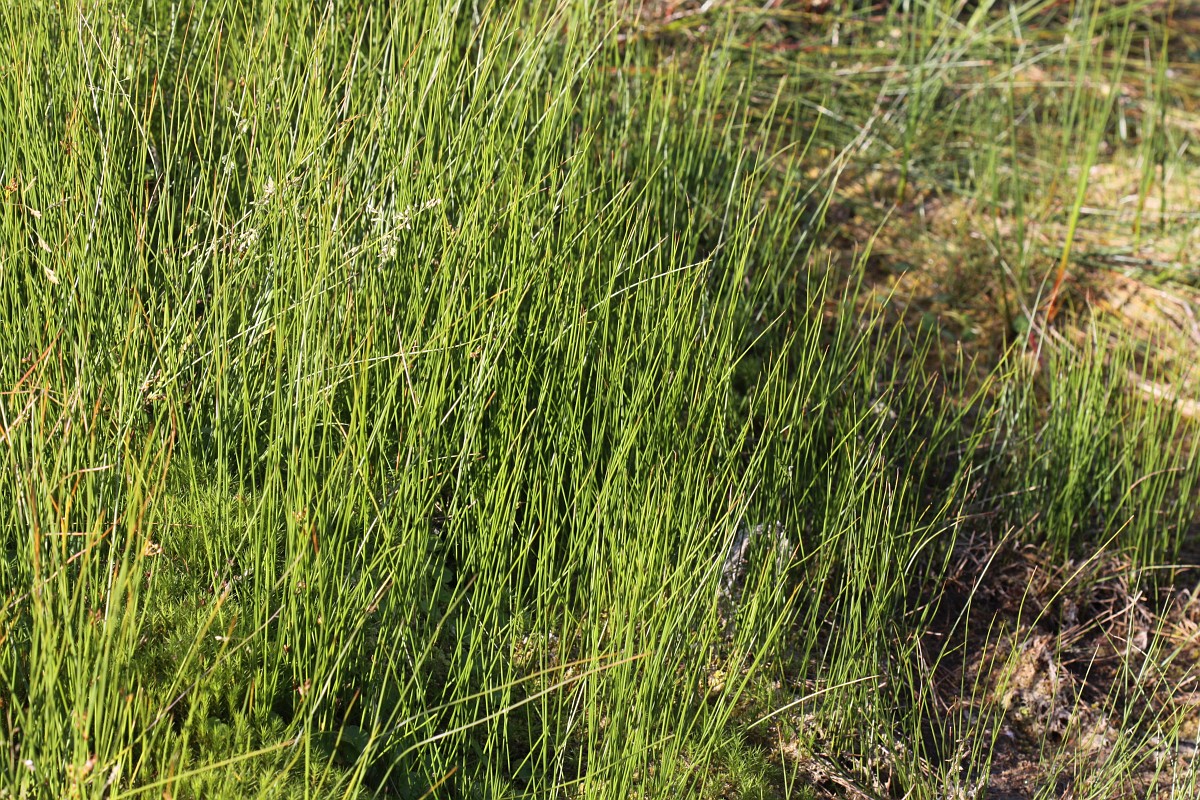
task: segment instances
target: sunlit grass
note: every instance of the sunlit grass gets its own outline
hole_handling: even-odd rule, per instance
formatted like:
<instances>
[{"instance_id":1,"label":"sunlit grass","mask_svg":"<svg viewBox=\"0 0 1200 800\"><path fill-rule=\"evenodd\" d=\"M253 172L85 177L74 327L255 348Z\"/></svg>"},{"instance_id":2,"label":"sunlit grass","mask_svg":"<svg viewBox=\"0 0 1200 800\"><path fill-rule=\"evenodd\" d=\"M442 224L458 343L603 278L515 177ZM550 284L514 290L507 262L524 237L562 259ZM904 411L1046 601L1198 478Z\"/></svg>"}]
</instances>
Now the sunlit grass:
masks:
<instances>
[{"instance_id":1,"label":"sunlit grass","mask_svg":"<svg viewBox=\"0 0 1200 800\"><path fill-rule=\"evenodd\" d=\"M166 4L5 5L0 12L1 293L4 558L0 559L0 797L401 797L968 796L983 785L1004 716L1004 681L1021 673L1017 645L993 652L994 675L962 667L971 645L1029 633L1043 609L1005 631L972 603L989 571L961 577L982 519L996 539L1091 563L1104 553L1126 558L1135 588L1167 585L1195 515L1196 432L1177 406L1134 391L1141 382L1173 383L1122 333L1075 342L1052 328L1061 284L1019 233L1015 266L969 265L1005 326L1025 322L992 362L973 361L934 324L899 324L872 278L874 238L837 246L829 210L851 200L865 164L888 159L892 204L935 187L1012 215L1059 219L1050 200L1084 187L1117 103L1094 85L1122 74L1140 10L938 5L837 18L862 35L833 66L787 38L830 37L830 21L709 4L663 22L616 3L273 5L214 3L184 8ZM1120 785L1147 736L1188 739L1183 721L1117 706L1148 684L1128 648L1110 711L1127 732L1099 767L1048 738L1040 757L1105 789ZM1058 88L1076 110L1041 109L1033 130L1017 69L1049 64L1079 73ZM1113 41L1108 61L1044 39L1053 25ZM1163 670L1188 654L1160 631L1147 641ZM1195 771L1177 765L1163 785L1184 796ZM963 683L945 708L946 674ZM1070 278L1071 232L1058 250ZM1023 179L1023 159L1051 164ZM1080 225L1080 189L1065 224Z\"/></svg>"}]
</instances>

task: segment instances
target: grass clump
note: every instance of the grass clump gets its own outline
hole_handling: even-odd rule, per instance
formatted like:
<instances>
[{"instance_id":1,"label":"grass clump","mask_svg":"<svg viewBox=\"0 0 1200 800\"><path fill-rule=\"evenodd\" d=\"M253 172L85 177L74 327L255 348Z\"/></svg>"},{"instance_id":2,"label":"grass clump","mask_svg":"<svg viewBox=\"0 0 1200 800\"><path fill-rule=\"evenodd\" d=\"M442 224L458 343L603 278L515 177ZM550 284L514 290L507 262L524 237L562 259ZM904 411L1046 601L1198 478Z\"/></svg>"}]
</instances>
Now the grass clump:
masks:
<instances>
[{"instance_id":1,"label":"grass clump","mask_svg":"<svg viewBox=\"0 0 1200 800\"><path fill-rule=\"evenodd\" d=\"M10 57L0 68L3 348L0 611L0 797L47 797L974 796L1026 777L1048 793L1060 783L1183 793L1196 774L1182 755L1195 715L1174 685L1191 679L1186 559L1195 518L1195 441L1186 376L1169 345L1076 313L1089 300L1073 261L1090 240L1088 193L1118 110L1147 127L1128 147L1166 158L1169 42L1150 8L934 3L863 10L608 3L274 5L142 3L6 5L0 27ZM1064 70L1068 111L1030 96L1015 76L1031 68ZM1158 121L1123 106L1115 88L1132 75L1149 80ZM1143 225L1158 172L1142 169L1133 241L1164 243ZM1039 276L1035 230L1063 230L1054 263ZM993 243L990 256L947 270L946 255L981 253L972 242ZM1138 36L1154 38L1144 73L1131 60ZM958 207L964 223L929 222Z\"/></svg>"}]
</instances>

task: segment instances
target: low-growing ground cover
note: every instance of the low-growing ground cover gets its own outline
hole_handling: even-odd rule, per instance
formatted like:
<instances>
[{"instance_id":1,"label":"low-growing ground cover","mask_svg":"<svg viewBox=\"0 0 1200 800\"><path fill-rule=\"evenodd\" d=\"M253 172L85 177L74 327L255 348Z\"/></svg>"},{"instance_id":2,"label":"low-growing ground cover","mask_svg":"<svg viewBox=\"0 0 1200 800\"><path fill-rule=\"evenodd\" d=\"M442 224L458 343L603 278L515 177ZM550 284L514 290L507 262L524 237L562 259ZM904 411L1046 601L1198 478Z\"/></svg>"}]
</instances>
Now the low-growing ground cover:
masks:
<instances>
[{"instance_id":1,"label":"low-growing ground cover","mask_svg":"<svg viewBox=\"0 0 1200 800\"><path fill-rule=\"evenodd\" d=\"M1197 410L1194 234L1197 11L1185 3L707 3L8 3L0 7L0 297L0 519L0 797L1193 797L1197 789Z\"/></svg>"}]
</instances>

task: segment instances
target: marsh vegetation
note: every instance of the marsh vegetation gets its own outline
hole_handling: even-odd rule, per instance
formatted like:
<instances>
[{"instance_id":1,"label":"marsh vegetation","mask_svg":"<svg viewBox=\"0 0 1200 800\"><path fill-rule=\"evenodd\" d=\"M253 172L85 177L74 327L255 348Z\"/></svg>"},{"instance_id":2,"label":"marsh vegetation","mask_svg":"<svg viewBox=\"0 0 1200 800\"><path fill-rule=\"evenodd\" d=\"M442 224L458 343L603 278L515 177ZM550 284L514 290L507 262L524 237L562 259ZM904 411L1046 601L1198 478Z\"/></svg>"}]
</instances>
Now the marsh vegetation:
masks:
<instances>
[{"instance_id":1,"label":"marsh vegetation","mask_svg":"<svg viewBox=\"0 0 1200 800\"><path fill-rule=\"evenodd\" d=\"M0 3L0 797L1113 798L1196 797L1200 639L1196 347L1200 9L1190 2L632 2L174 3Z\"/></svg>"}]
</instances>

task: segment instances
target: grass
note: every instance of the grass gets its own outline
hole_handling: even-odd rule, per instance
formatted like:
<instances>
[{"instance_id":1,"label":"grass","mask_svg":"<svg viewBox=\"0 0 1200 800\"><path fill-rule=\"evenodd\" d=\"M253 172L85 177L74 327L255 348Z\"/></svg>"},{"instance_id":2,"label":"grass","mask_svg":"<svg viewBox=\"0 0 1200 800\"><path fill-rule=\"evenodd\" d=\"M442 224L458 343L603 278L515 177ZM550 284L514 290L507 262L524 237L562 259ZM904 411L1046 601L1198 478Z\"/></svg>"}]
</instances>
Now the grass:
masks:
<instances>
[{"instance_id":1,"label":"grass","mask_svg":"<svg viewBox=\"0 0 1200 800\"><path fill-rule=\"evenodd\" d=\"M153 1L0 5L1 340L0 797L1063 797L1191 797L1195 790L1197 446L1190 365L1195 87L1187 49L1198 34L1186 3L641 4L618 3L170 4Z\"/></svg>"}]
</instances>

